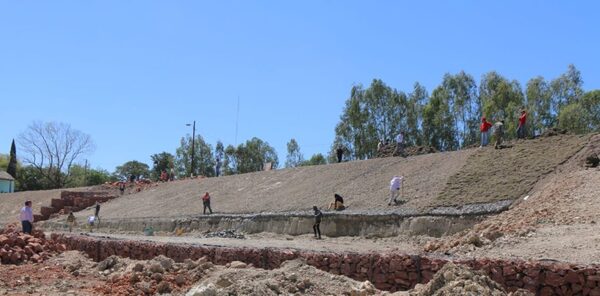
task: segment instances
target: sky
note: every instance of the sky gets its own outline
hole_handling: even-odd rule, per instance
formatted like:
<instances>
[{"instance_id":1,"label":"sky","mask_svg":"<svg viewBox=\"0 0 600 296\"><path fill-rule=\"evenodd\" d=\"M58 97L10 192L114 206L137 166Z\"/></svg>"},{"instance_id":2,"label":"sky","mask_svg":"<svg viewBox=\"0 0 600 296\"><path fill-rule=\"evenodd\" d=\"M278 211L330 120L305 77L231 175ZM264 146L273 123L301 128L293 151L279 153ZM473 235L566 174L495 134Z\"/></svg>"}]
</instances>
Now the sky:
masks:
<instances>
[{"instance_id":1,"label":"sky","mask_svg":"<svg viewBox=\"0 0 600 296\"><path fill-rule=\"evenodd\" d=\"M261 137L277 150L281 167L285 161L286 143L292 138L296 138L306 159L315 153L328 153L334 137L334 130L353 85L369 85L373 79L382 79L388 86L410 93L414 82L422 83L429 92L439 84L444 74L463 70L479 80L484 73L495 71L524 85L529 79L539 75L551 80L565 72L571 63L581 71L585 90L600 89L600 1L590 1L228 1L0 1L0 153L8 153L12 139L17 138L34 121L67 123L92 137L96 150L85 157L93 168L102 168L111 172L126 161L137 160L152 166L150 155L165 151L174 154L181 138L193 131L186 124L196 121L196 132L213 146L219 140L226 144L239 144L253 137Z\"/></svg>"}]
</instances>

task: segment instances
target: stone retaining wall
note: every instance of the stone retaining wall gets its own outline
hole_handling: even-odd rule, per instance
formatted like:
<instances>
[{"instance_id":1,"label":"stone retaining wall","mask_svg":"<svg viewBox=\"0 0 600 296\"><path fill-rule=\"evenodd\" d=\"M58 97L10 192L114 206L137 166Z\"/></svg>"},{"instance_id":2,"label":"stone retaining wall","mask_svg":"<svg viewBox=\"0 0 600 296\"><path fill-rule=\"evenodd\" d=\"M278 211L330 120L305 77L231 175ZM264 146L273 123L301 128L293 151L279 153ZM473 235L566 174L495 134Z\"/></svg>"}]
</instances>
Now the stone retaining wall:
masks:
<instances>
[{"instance_id":1,"label":"stone retaining wall","mask_svg":"<svg viewBox=\"0 0 600 296\"><path fill-rule=\"evenodd\" d=\"M42 206L39 215L34 215L34 221L42 221L50 219L52 215L61 212L66 214L67 213L79 211L91 206L98 202L105 202L115 198L118 196L110 195L107 192L97 191L80 192L76 191L61 191L61 199L51 199L51 203L50 206Z\"/></svg>"},{"instance_id":2,"label":"stone retaining wall","mask_svg":"<svg viewBox=\"0 0 600 296\"><path fill-rule=\"evenodd\" d=\"M314 216L310 214L283 214L269 214L247 215L219 214L178 219L168 218L146 218L102 219L98 230L103 232L118 231L129 231L140 232L147 226L152 226L155 231L164 232L174 232L178 227L188 232L192 231L211 232L233 229L246 233L256 233L267 232L291 235L299 235L313 232L312 228L314 221ZM450 235L471 227L483 219L483 216L425 216L377 215L327 213L321 224L321 233L329 237L352 236L375 237L388 237L402 235L425 235L436 237ZM64 229L64 221L49 221L39 225L47 229Z\"/></svg>"},{"instance_id":3,"label":"stone retaining wall","mask_svg":"<svg viewBox=\"0 0 600 296\"><path fill-rule=\"evenodd\" d=\"M335 253L269 248L235 248L211 246L161 243L142 241L107 239L59 234L53 234L52 239L66 245L68 249L83 251L95 260L100 261L112 255L142 260L151 259L158 255L164 255L180 262L186 259L195 259L206 257L215 264L223 264L237 260L262 268L269 269L278 268L283 261L302 257L309 264L327 272L344 275L360 281L368 280L374 283L377 288L390 291L405 290L412 288L418 283L427 283L448 260L440 258L396 253L364 253ZM466 265L476 270L481 270L510 291L522 288L532 291L539 295L600 295L600 265L590 265L586 266L555 262L479 259L472 260L456 260L455 263Z\"/></svg>"}]
</instances>

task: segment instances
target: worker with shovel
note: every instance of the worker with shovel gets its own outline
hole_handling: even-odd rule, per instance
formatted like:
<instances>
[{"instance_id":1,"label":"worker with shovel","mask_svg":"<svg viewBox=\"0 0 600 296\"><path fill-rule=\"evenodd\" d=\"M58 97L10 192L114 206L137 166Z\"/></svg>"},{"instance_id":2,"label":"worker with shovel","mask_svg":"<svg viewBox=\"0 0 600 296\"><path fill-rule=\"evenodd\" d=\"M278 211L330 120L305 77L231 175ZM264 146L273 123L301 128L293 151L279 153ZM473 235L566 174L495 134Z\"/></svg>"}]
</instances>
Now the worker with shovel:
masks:
<instances>
[{"instance_id":1,"label":"worker with shovel","mask_svg":"<svg viewBox=\"0 0 600 296\"><path fill-rule=\"evenodd\" d=\"M390 184L390 196L388 204L389 207L393 204L391 203L398 204L399 201L397 199L400 194L400 191L403 186L403 176L395 176L391 179Z\"/></svg>"}]
</instances>

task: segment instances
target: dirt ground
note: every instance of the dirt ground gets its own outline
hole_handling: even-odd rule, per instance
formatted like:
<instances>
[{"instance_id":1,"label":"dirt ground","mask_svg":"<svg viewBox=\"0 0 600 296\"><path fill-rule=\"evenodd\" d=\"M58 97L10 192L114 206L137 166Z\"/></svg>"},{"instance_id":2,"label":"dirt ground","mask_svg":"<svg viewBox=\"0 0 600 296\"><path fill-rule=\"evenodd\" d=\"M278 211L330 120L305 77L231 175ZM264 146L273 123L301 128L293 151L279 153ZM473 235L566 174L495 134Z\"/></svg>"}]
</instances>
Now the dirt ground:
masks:
<instances>
[{"instance_id":1,"label":"dirt ground","mask_svg":"<svg viewBox=\"0 0 600 296\"><path fill-rule=\"evenodd\" d=\"M543 137L530 140L520 140L510 143L513 148L495 149L491 145L477 150L466 162L462 169L457 173L450 177L446 186L439 196L437 205L459 205L477 202L487 202L520 198L530 191L540 178L554 170L556 166L566 161L583 147L589 141L589 136L571 135L561 135L563 136Z\"/></svg>"}]
</instances>

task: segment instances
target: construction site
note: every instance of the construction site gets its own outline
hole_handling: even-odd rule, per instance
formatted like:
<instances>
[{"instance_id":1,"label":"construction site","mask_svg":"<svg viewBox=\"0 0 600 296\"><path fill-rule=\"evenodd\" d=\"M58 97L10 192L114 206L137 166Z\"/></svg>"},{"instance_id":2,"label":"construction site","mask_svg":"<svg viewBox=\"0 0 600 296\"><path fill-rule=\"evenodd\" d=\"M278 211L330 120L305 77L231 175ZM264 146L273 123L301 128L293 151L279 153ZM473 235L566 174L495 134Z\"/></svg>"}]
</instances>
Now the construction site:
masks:
<instances>
[{"instance_id":1,"label":"construction site","mask_svg":"<svg viewBox=\"0 0 600 296\"><path fill-rule=\"evenodd\" d=\"M375 159L282 169L219 177L186 179L169 182L128 183L123 194L115 183L67 190L31 191L3 194L0 206L0 295L397 295L600 295L600 169L597 164L600 153L600 134L551 133L532 139L511 141L509 149L496 149L492 146L440 153L427 147L407 148L403 156L383 152ZM32 200L35 217L34 231L31 236L20 232L17 216L24 200ZM389 206L389 181L396 174L404 177L400 204ZM322 209L321 240L313 237L313 205ZM341 211L327 210L336 193L343 196L346 208ZM213 214L203 214L202 195L210 191ZM85 221L94 214L96 201L100 203L99 219L92 228ZM72 211L77 221L70 232L66 217Z\"/></svg>"}]
</instances>

